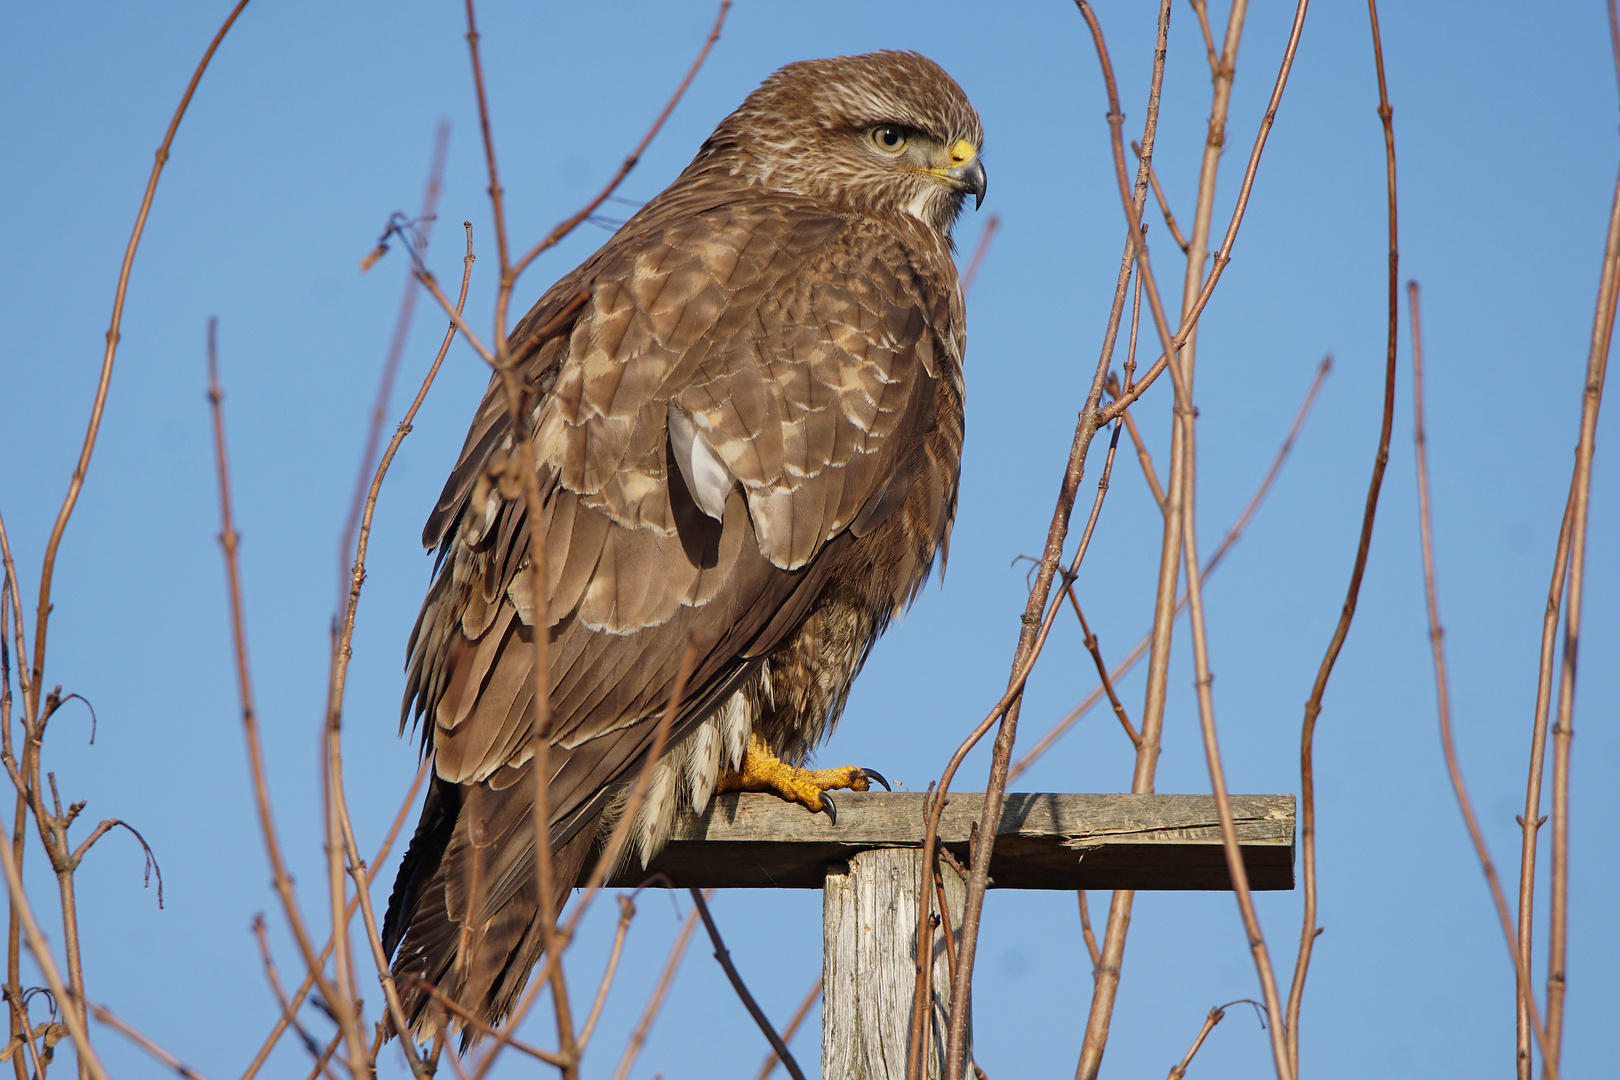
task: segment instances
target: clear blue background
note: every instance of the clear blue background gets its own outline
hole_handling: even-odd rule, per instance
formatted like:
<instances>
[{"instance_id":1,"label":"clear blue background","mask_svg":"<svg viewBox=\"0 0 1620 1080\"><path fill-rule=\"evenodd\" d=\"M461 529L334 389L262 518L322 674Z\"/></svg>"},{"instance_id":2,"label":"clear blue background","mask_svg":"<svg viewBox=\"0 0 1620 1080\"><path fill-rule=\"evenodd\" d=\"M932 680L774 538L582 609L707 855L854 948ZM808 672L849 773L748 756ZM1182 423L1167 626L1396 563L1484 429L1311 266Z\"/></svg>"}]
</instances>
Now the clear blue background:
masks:
<instances>
[{"instance_id":1,"label":"clear blue background","mask_svg":"<svg viewBox=\"0 0 1620 1080\"><path fill-rule=\"evenodd\" d=\"M204 378L204 324L218 315L244 561L248 629L279 819L313 923L323 922L317 750L342 523L406 267L396 251L366 277L356 270L391 211L417 208L436 122L455 131L431 263L454 280L463 218L473 221L479 258L469 310L487 327L496 263L460 4L258 2L251 5L214 60L180 131L136 262L102 438L59 561L46 681L86 695L101 717L94 747L77 702L55 720L47 757L65 796L140 827L163 863L166 909L140 887L141 853L124 835L105 838L79 874L89 992L211 1077L239 1073L276 1016L247 926L266 910L285 976L295 968L252 814L229 646ZM1388 5L1382 17L1400 161L1402 275L1424 285L1437 549L1461 759L1500 867L1514 877L1542 607L1567 481L1616 151L1616 83L1601 3ZM1095 53L1071 5L739 1L706 69L620 194L641 202L665 186L717 120L782 62L891 46L923 50L956 76L984 116L990 198L958 228L964 255L993 209L1005 224L970 303L968 446L949 573L876 650L823 761L869 763L920 791L1004 687L1026 586L1018 555L1038 552L1104 324L1123 238ZM1261 477L1323 353L1336 367L1270 500L1207 590L1217 711L1233 791L1296 792L1300 711L1342 602L1376 438L1385 340L1385 167L1366 13L1357 3L1314 7L1236 250L1199 332L1200 542L1210 552ZM1404 309L1397 430L1359 615L1328 693L1317 742L1323 934L1306 996L1302 1039L1305 1076L1508 1075L1513 1055L1511 967L1442 767L1422 604ZM119 262L156 143L226 4L7 4L0 12L0 498L31 610L43 546L82 439ZM514 243L521 251L599 188L656 114L708 31L711 3L484 4L484 56ZM404 641L430 573L416 540L487 374L459 344L401 452L380 502L346 711L346 763L362 848L374 848L414 770L414 742L395 738ZM1612 414L1599 431L1575 754L1567 1076L1604 1074L1620 977L1612 789L1620 776ZM995 1080L1071 1073L1092 984L1071 893L992 893L974 989L978 1058ZM1139 895L1104 1072L1154 1075L1178 1061L1211 1005L1259 993L1232 898L1219 893ZM1078 588L1109 657L1119 657L1148 628L1160 526L1133 460L1124 455ZM766 1047L697 941L634 1075L751 1076ZM820 966L819 895L761 891L721 894L713 907L767 1013L783 1023ZM1156 160L1176 211L1189 223L1210 87L1195 18L1176 5ZM1252 5L1239 65L1215 223L1223 225L1282 52L1293 7L1271 0ZM585 1075L609 1076L679 923L666 896L647 893ZM1027 791L1118 791L1129 784L1129 744L1104 712L1089 716L1018 784ZM1025 747L1093 687L1094 676L1072 621L1060 619L1022 711ZM1184 637L1175 654L1159 791L1207 791ZM1152 6L1106 2L1101 7L1131 132L1140 132L1152 45ZM1251 1012L1232 1012L1191 1067L1201 1078L1266 1076L1270 1052ZM515 313L610 234L586 225L522 279ZM1291 969L1301 897L1276 893L1257 900L1275 963ZM592 992L613 913L603 904L569 961L576 997ZM392 416L420 377L445 321L421 304ZM1170 388L1159 384L1136 411L1163 468ZM97 1045L122 1077L164 1070L102 1028ZM1181 275L1161 223L1149 213L1159 276L1174 311ZM265 1075L301 1075L307 1055L288 1038ZM44 912L55 892L34 848L28 878ZM819 1059L814 1015L793 1046L809 1070ZM958 786L981 787L987 758L977 754ZM1141 673L1123 685L1133 718L1141 711ZM524 1036L551 1042L542 1013Z\"/></svg>"}]
</instances>

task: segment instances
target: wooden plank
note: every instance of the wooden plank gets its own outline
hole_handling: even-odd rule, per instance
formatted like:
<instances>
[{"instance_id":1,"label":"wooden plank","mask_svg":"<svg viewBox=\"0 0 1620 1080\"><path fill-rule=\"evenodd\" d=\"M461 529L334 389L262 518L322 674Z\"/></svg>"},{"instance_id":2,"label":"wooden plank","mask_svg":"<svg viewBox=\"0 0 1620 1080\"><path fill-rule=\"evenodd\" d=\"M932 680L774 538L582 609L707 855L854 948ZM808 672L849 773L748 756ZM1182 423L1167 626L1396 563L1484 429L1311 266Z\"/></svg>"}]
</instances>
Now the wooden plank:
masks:
<instances>
[{"instance_id":1,"label":"wooden plank","mask_svg":"<svg viewBox=\"0 0 1620 1080\"><path fill-rule=\"evenodd\" d=\"M1028 889L1226 890L1230 887L1212 795L1055 794L1017 793L1007 795L991 866L992 887ZM862 851L886 847L921 847L924 837L924 793L837 793L838 823L767 794L733 794L715 797L704 814L677 817L669 844L644 872L639 866L614 878L612 886L634 886L658 871L677 887L822 888L828 866ZM1293 888L1294 800L1292 795L1233 795L1231 803L1252 889L1284 890ZM940 838L948 849L966 863L969 828L981 818L983 793L953 793L941 819Z\"/></svg>"},{"instance_id":2,"label":"wooden plank","mask_svg":"<svg viewBox=\"0 0 1620 1080\"><path fill-rule=\"evenodd\" d=\"M823 963L824 981L821 1077L895 1078L904 1076L910 1038L911 1013L916 974L915 952L921 853L918 848L884 847L857 853L827 870L823 898ZM933 933L931 1023L926 1029L926 1078L940 1080L950 995L950 975L944 938L945 926ZM942 872L954 949L959 947L965 881L947 865Z\"/></svg>"}]
</instances>

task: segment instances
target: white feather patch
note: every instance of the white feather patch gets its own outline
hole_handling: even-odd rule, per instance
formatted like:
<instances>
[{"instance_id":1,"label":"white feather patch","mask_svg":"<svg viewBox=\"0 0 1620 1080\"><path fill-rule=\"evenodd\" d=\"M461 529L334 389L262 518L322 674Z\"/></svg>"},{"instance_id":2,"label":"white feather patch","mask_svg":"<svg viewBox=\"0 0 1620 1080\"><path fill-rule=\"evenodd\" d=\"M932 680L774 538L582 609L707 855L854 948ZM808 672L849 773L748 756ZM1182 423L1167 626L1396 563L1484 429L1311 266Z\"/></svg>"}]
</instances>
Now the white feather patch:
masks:
<instances>
[{"instance_id":1,"label":"white feather patch","mask_svg":"<svg viewBox=\"0 0 1620 1080\"><path fill-rule=\"evenodd\" d=\"M668 406L668 424L671 444L678 468L698 506L709 516L717 520L722 519L726 500L736 481L735 476L715 451L699 434L692 417L672 403Z\"/></svg>"},{"instance_id":2,"label":"white feather patch","mask_svg":"<svg viewBox=\"0 0 1620 1080\"><path fill-rule=\"evenodd\" d=\"M722 738L716 720L711 717L702 724L687 741L686 773L691 805L694 811L701 813L707 806L715 788L718 777Z\"/></svg>"},{"instance_id":3,"label":"white feather patch","mask_svg":"<svg viewBox=\"0 0 1620 1080\"><path fill-rule=\"evenodd\" d=\"M654 767L646 799L637 817L634 837L643 870L665 844L671 829L676 807L676 769L667 756Z\"/></svg>"},{"instance_id":4,"label":"white feather patch","mask_svg":"<svg viewBox=\"0 0 1620 1080\"><path fill-rule=\"evenodd\" d=\"M725 766L736 769L741 767L752 727L752 719L743 694L739 692L732 695L717 713L714 719L718 725L725 754Z\"/></svg>"},{"instance_id":5,"label":"white feather patch","mask_svg":"<svg viewBox=\"0 0 1620 1080\"><path fill-rule=\"evenodd\" d=\"M930 184L921 188L918 192L904 207L907 213L925 224L932 225L933 217L929 210L936 193L937 185Z\"/></svg>"}]
</instances>

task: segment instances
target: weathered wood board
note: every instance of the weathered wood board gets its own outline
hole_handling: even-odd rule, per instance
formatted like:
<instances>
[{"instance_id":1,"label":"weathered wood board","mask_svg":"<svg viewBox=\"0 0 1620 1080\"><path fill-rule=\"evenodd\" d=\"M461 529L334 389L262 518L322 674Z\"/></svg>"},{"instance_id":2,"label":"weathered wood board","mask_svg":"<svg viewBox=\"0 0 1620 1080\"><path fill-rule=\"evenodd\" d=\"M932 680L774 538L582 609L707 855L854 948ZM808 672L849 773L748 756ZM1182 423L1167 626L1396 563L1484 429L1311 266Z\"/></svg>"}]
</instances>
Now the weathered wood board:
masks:
<instances>
[{"instance_id":1,"label":"weathered wood board","mask_svg":"<svg viewBox=\"0 0 1620 1080\"><path fill-rule=\"evenodd\" d=\"M905 1076L911 1033L911 1013L916 974L917 889L922 867L920 849L888 847L856 853L827 871L823 896L823 1027L821 1076L883 1080ZM960 948L965 881L947 865L940 876L950 919L932 932L932 992L929 1000L930 1022L925 1028L926 1058L923 1076L933 1080L942 1076L951 982L945 934L951 933L953 951ZM970 1014L968 1052L972 1051Z\"/></svg>"},{"instance_id":2,"label":"weathered wood board","mask_svg":"<svg viewBox=\"0 0 1620 1080\"><path fill-rule=\"evenodd\" d=\"M1026 889L1227 890L1230 886L1213 796L1013 793L1006 796L991 865L992 887ZM838 824L766 793L717 796L703 815L684 814L676 820L669 844L645 872L638 866L609 882L616 886L636 885L660 871L677 887L822 888L829 865L859 852L886 847L921 847L925 836L924 793L836 793ZM1294 800L1292 795L1233 795L1230 799L1252 889L1285 890L1294 887ZM940 823L940 840L965 864L970 828L982 815L983 793L952 793Z\"/></svg>"}]
</instances>

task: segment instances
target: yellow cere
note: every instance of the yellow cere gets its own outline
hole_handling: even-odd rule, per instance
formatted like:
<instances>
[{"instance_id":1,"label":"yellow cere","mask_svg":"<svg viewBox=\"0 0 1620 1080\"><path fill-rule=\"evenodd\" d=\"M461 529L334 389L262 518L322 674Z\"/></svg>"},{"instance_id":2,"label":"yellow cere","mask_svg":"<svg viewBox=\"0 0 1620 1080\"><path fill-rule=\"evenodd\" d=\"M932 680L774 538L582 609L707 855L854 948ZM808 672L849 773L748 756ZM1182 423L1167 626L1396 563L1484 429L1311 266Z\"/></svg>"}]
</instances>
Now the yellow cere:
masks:
<instances>
[{"instance_id":1,"label":"yellow cere","mask_svg":"<svg viewBox=\"0 0 1620 1080\"><path fill-rule=\"evenodd\" d=\"M960 165L969 161L975 157L977 152L974 146L967 139L959 139L950 149L952 165Z\"/></svg>"}]
</instances>

